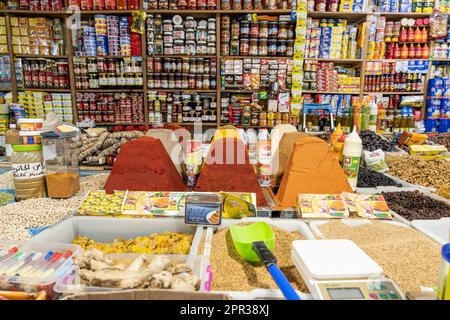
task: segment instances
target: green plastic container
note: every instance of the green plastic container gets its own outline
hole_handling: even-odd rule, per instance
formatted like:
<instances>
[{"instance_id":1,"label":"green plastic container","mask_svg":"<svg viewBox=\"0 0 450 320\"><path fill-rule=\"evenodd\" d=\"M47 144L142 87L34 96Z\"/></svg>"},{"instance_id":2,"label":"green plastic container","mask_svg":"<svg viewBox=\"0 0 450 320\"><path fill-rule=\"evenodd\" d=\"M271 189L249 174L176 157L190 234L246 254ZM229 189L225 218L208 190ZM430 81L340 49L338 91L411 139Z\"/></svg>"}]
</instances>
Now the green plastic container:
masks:
<instances>
[{"instance_id":1,"label":"green plastic container","mask_svg":"<svg viewBox=\"0 0 450 320\"><path fill-rule=\"evenodd\" d=\"M243 226L235 226L237 225L230 226L230 230L231 236L237 251L245 260L252 262L259 262L260 260L256 253L253 251L252 244L254 242L263 241L266 245L270 251L273 251L275 244L275 235L270 225L265 222L257 222L252 224Z\"/></svg>"}]
</instances>

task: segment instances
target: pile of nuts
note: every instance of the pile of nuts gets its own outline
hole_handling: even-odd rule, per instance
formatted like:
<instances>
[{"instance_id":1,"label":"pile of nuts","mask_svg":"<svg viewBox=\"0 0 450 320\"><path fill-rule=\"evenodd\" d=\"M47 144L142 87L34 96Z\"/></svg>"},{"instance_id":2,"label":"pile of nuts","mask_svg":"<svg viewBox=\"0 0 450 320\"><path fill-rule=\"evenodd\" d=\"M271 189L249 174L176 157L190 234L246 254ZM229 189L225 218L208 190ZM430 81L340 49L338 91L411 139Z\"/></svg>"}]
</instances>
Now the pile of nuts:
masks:
<instances>
[{"instance_id":1,"label":"pile of nuts","mask_svg":"<svg viewBox=\"0 0 450 320\"><path fill-rule=\"evenodd\" d=\"M408 156L397 157L387 161L390 168L389 174L400 178L412 184L416 184L427 187L439 188L443 186L450 186L450 162L444 159L439 159L425 160L418 157L407 155Z\"/></svg>"},{"instance_id":2,"label":"pile of nuts","mask_svg":"<svg viewBox=\"0 0 450 320\"><path fill-rule=\"evenodd\" d=\"M405 191L403 192L393 192L383 193L384 198L388 204L389 208L406 219L410 221L418 219L439 219L443 217L450 217L450 205L426 196L418 191Z\"/></svg>"},{"instance_id":3,"label":"pile of nuts","mask_svg":"<svg viewBox=\"0 0 450 320\"><path fill-rule=\"evenodd\" d=\"M97 190L102 189L109 174L100 174L95 176L82 177L80 182L81 186L80 192L75 196L71 198L62 200L47 198L36 198L10 204L3 207L0 212L0 239L19 240L29 239L32 236L28 233L27 228L35 228L50 225L58 222L62 219L71 214L79 207L83 200L85 194L90 190ZM8 172L0 176L0 188L11 188L12 180L12 173Z\"/></svg>"}]
</instances>

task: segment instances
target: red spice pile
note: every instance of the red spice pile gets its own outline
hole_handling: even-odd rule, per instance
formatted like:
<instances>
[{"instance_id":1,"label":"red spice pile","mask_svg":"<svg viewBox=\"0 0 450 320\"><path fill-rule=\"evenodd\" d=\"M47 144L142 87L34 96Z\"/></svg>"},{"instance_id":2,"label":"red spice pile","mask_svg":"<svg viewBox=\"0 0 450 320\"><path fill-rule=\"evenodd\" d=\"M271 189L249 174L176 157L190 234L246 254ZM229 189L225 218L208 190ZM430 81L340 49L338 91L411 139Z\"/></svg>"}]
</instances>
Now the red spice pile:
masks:
<instances>
[{"instance_id":1,"label":"red spice pile","mask_svg":"<svg viewBox=\"0 0 450 320\"><path fill-rule=\"evenodd\" d=\"M185 191L185 186L173 163L160 140L149 137L144 137L127 142L124 144L104 187L107 193L111 193L115 190L146 191Z\"/></svg>"},{"instance_id":2,"label":"red spice pile","mask_svg":"<svg viewBox=\"0 0 450 320\"><path fill-rule=\"evenodd\" d=\"M250 164L249 157L242 142L237 139L230 138L216 140L211 146L206 161L195 186L193 191L202 192L248 192L256 194L257 202L257 206L267 206L268 204L263 194L252 165Z\"/></svg>"}]
</instances>

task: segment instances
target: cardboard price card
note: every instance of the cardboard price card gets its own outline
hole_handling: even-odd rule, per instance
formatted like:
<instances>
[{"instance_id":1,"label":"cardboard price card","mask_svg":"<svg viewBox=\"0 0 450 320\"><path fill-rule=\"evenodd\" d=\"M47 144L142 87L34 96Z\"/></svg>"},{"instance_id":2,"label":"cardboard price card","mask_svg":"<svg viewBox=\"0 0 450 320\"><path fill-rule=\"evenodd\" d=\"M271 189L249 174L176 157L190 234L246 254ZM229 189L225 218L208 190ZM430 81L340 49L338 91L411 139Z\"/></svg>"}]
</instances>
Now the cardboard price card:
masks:
<instances>
[{"instance_id":1,"label":"cardboard price card","mask_svg":"<svg viewBox=\"0 0 450 320\"><path fill-rule=\"evenodd\" d=\"M392 213L389 208L387 203L382 195L370 195L362 194L344 193L345 202L350 212L356 213L359 217L371 219L392 219Z\"/></svg>"},{"instance_id":2,"label":"cardboard price card","mask_svg":"<svg viewBox=\"0 0 450 320\"><path fill-rule=\"evenodd\" d=\"M222 199L220 195L216 193L197 193L194 192L186 194L185 221L186 224L201 225L220 225L222 217Z\"/></svg>"},{"instance_id":3,"label":"cardboard price card","mask_svg":"<svg viewBox=\"0 0 450 320\"><path fill-rule=\"evenodd\" d=\"M179 216L183 216L185 205L185 192L151 192L129 191L121 212L125 215L131 215L156 216L170 217Z\"/></svg>"},{"instance_id":4,"label":"cardboard price card","mask_svg":"<svg viewBox=\"0 0 450 320\"><path fill-rule=\"evenodd\" d=\"M344 199L341 194L301 194L297 196L297 208L302 218L345 218L349 216L349 212L346 206Z\"/></svg>"}]
</instances>

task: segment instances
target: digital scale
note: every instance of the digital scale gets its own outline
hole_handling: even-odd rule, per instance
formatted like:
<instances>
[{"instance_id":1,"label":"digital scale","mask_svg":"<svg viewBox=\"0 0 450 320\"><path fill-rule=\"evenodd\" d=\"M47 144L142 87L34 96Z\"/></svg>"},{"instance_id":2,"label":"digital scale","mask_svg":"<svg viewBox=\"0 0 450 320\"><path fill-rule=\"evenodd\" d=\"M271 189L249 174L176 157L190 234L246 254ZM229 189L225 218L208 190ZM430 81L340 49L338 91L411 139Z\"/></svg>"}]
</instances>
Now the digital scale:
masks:
<instances>
[{"instance_id":1,"label":"digital scale","mask_svg":"<svg viewBox=\"0 0 450 320\"><path fill-rule=\"evenodd\" d=\"M292 260L304 279L314 299L319 300L405 300L404 296L395 283L391 280L383 277L383 269L353 242L349 240L299 240L293 242L291 256Z\"/></svg>"}]
</instances>

